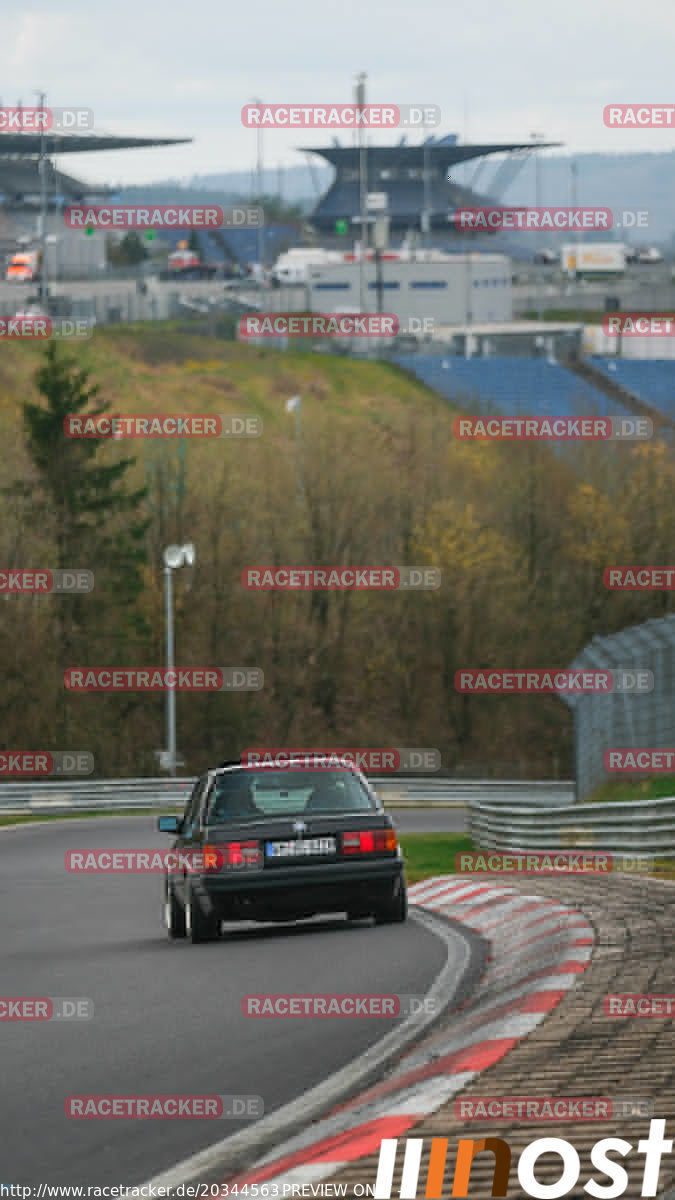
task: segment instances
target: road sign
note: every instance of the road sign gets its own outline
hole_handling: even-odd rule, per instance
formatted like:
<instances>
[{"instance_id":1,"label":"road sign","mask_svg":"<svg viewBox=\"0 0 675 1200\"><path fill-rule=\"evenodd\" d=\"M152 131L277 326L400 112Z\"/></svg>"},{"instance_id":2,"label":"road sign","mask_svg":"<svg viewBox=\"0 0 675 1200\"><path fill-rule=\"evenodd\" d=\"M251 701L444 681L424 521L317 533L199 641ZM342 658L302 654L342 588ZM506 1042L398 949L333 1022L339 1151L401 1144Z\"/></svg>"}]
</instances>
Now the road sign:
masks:
<instances>
[{"instance_id":1,"label":"road sign","mask_svg":"<svg viewBox=\"0 0 675 1200\"><path fill-rule=\"evenodd\" d=\"M388 206L388 197L387 193L381 192L372 192L367 194L366 199L366 207L368 211L376 212L377 211L386 211Z\"/></svg>"},{"instance_id":2,"label":"road sign","mask_svg":"<svg viewBox=\"0 0 675 1200\"><path fill-rule=\"evenodd\" d=\"M168 750L163 749L155 751L155 755L158 759L160 769L165 770L170 770L172 765L171 760L171 752ZM175 766L185 766L184 760L176 757L175 762Z\"/></svg>"},{"instance_id":3,"label":"road sign","mask_svg":"<svg viewBox=\"0 0 675 1200\"><path fill-rule=\"evenodd\" d=\"M374 245L376 250L386 250L389 242L390 217L386 216L379 216L375 218L374 229Z\"/></svg>"}]
</instances>

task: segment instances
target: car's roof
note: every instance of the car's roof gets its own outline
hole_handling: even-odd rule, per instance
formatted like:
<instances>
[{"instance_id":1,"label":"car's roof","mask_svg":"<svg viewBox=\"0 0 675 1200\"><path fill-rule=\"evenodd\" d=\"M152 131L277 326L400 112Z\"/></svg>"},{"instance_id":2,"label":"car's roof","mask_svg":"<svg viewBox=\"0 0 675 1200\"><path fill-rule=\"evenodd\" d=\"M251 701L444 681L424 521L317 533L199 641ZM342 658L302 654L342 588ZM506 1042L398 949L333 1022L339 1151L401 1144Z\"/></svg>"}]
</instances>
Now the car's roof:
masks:
<instances>
[{"instance_id":1,"label":"car's roof","mask_svg":"<svg viewBox=\"0 0 675 1200\"><path fill-rule=\"evenodd\" d=\"M232 762L224 763L213 769L216 773L239 770L244 771L271 770L275 771L293 768L312 769L307 767L306 759L311 755L290 758L282 763L250 763ZM345 770L360 773L355 764L342 762L335 766L330 766L329 770ZM315 755L317 759L323 758L328 759L329 755ZM324 769L317 762L316 770Z\"/></svg>"},{"instance_id":2,"label":"car's roof","mask_svg":"<svg viewBox=\"0 0 675 1200\"><path fill-rule=\"evenodd\" d=\"M240 763L232 762L224 763L208 772L217 775L224 775L235 772L260 771L306 770L329 770L333 772L349 772L367 783L365 776L355 764L343 763L325 768L318 764L314 767L307 767L306 757L293 758L281 764L267 763ZM328 758L328 754L324 756L316 755L317 759L323 757Z\"/></svg>"}]
</instances>

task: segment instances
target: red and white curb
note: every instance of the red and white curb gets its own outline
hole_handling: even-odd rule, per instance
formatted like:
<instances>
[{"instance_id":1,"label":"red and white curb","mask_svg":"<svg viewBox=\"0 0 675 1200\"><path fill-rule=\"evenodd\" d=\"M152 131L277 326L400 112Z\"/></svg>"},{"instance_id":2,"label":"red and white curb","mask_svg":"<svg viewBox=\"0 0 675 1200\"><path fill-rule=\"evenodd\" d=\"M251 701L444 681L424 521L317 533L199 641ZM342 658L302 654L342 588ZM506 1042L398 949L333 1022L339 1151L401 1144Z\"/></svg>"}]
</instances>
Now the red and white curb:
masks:
<instances>
[{"instance_id":1,"label":"red and white curb","mask_svg":"<svg viewBox=\"0 0 675 1200\"><path fill-rule=\"evenodd\" d=\"M378 1152L382 1138L398 1138L460 1091L481 1072L498 1061L523 1038L528 1035L575 985L590 961L594 942L593 928L581 913L542 896L521 894L513 888L478 877L471 881L441 876L411 887L408 897L416 906L450 917L491 941L491 958L477 991L452 1022L453 1028L431 1035L404 1055L385 1082L372 1087L256 1162L254 1167L226 1181L229 1187L265 1183L277 1184L279 1195L284 1184L313 1184L327 1178L354 1161Z\"/></svg>"}]
</instances>

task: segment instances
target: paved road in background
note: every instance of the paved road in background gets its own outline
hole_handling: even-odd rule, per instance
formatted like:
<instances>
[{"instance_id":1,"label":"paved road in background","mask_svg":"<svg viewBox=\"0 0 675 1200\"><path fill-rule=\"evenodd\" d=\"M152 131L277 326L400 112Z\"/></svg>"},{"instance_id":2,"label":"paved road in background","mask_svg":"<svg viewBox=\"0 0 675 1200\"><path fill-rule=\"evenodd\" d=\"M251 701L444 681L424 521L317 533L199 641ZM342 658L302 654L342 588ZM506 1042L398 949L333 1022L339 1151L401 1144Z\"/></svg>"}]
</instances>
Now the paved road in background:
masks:
<instances>
[{"instance_id":1,"label":"paved road in background","mask_svg":"<svg viewBox=\"0 0 675 1200\"><path fill-rule=\"evenodd\" d=\"M3 996L89 997L94 1000L95 1019L70 1023L6 1021L0 1024L4 1103L1 1180L17 1184L136 1184L242 1127L242 1122L218 1120L71 1120L64 1115L64 1099L73 1094L246 1094L262 1096L267 1113L298 1096L353 1058L393 1027L386 1019L257 1020L243 1017L240 1000L245 993L292 992L423 993L446 961L443 943L412 919L404 926L347 925L342 919L326 919L295 926L229 926L228 936L216 944L168 943L161 921L161 875L69 874L63 864L67 849L168 848L170 840L156 832L153 816L52 823L0 832L0 890L3 918L0 946ZM453 825L462 814L400 812L395 815L400 829ZM457 962L463 944L457 934Z\"/></svg>"},{"instance_id":2,"label":"paved road in background","mask_svg":"<svg viewBox=\"0 0 675 1200\"><path fill-rule=\"evenodd\" d=\"M390 811L398 831L402 834L444 832L465 832L468 828L468 808L439 808L415 809L391 808Z\"/></svg>"}]
</instances>

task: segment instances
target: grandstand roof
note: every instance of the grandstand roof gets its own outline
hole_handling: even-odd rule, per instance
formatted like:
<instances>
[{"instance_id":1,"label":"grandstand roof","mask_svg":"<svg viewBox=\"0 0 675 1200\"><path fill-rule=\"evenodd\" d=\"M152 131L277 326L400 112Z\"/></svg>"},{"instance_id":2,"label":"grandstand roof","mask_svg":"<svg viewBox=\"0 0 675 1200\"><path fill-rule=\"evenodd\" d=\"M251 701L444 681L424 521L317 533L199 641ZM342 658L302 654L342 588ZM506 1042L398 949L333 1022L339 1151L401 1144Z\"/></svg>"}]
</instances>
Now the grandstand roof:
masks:
<instances>
[{"instance_id":1,"label":"grandstand roof","mask_svg":"<svg viewBox=\"0 0 675 1200\"><path fill-rule=\"evenodd\" d=\"M38 163L30 159L4 159L0 156L0 191L6 203L14 203L21 200L25 195L40 195L40 177ZM112 189L86 184L70 175L54 169L49 160L46 165L48 198L52 203L55 192L71 200L84 200L87 196L108 194Z\"/></svg>"},{"instance_id":2,"label":"grandstand roof","mask_svg":"<svg viewBox=\"0 0 675 1200\"><path fill-rule=\"evenodd\" d=\"M26 157L39 155L43 148L46 155L137 148L183 144L194 141L192 138L154 138L119 136L87 133L44 132L19 132L15 133L3 131L0 135L0 160L7 155Z\"/></svg>"},{"instance_id":3,"label":"grandstand roof","mask_svg":"<svg viewBox=\"0 0 675 1200\"><path fill-rule=\"evenodd\" d=\"M375 160L378 167L424 167L426 162L430 166L447 166L477 158L500 153L508 153L526 149L537 150L556 147L561 143L527 142L515 143L467 144L460 145L429 139L425 142L411 146L400 144L392 146L367 146L368 162ZM316 154L326 159L336 167L359 169L360 151L358 146L333 146L324 148L300 147L303 152Z\"/></svg>"},{"instance_id":4,"label":"grandstand roof","mask_svg":"<svg viewBox=\"0 0 675 1200\"><path fill-rule=\"evenodd\" d=\"M425 197L423 180L385 181L379 179L374 164L369 164L373 169L368 171L368 191L386 187L388 196L388 213L391 230L407 228L418 223ZM309 218L312 225L319 229L333 229L337 218L347 217L354 220L360 209L359 180L347 181L338 173L336 180L322 197ZM453 209L463 206L478 206L484 202L483 198L468 188L461 188L444 180L431 180L428 189L428 202L432 225L450 233L448 215Z\"/></svg>"}]
</instances>

